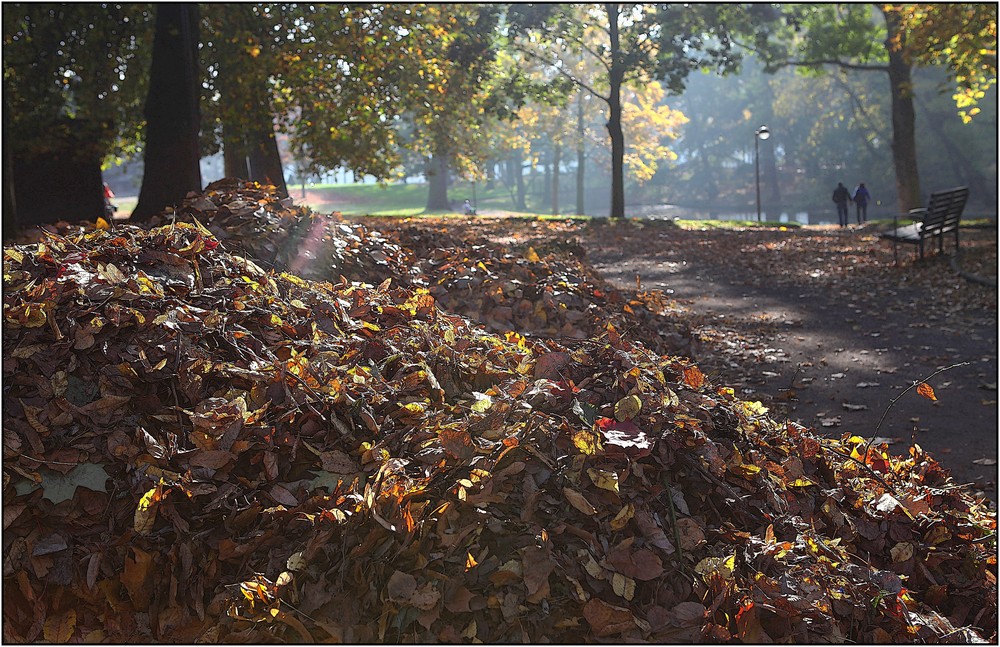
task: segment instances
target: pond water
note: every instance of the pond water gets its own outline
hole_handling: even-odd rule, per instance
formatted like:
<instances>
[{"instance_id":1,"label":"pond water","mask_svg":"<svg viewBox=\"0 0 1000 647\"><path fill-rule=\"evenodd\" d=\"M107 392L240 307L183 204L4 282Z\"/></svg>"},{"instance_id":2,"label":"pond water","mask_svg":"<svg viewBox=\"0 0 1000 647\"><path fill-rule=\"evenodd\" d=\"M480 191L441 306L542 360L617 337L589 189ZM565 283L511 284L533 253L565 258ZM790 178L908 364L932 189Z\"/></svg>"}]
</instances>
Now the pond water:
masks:
<instances>
[{"instance_id":1,"label":"pond water","mask_svg":"<svg viewBox=\"0 0 1000 647\"><path fill-rule=\"evenodd\" d=\"M757 219L757 212L747 212L703 209L682 207L668 204L659 205L641 205L626 207L627 216L655 219L718 220L746 220L753 221ZM763 209L761 213L761 220L776 220L783 223L797 223L803 225L836 224L836 209L830 209L829 213L820 211L815 212L805 211L797 211L793 212L783 211L776 216ZM851 223L856 222L853 209L850 211ZM869 209L869 220L877 216Z\"/></svg>"}]
</instances>

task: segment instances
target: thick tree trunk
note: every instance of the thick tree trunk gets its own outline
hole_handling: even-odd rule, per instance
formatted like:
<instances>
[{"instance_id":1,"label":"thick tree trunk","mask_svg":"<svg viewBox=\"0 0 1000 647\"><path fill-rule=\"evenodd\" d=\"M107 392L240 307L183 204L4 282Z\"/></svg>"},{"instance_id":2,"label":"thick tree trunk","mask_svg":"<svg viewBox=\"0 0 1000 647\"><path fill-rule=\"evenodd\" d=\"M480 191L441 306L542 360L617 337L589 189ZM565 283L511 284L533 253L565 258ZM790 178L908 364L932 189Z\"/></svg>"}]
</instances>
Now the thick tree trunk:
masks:
<instances>
[{"instance_id":1,"label":"thick tree trunk","mask_svg":"<svg viewBox=\"0 0 1000 647\"><path fill-rule=\"evenodd\" d=\"M899 15L895 11L882 9L887 27L886 47L888 54L888 71L890 88L893 135L891 146L893 156L900 211L904 212L922 206L915 137L915 116L912 93L911 65L906 59L904 42L897 48L892 45L892 41L898 32L899 24Z\"/></svg>"},{"instance_id":2,"label":"thick tree trunk","mask_svg":"<svg viewBox=\"0 0 1000 647\"><path fill-rule=\"evenodd\" d=\"M105 215L101 168L101 152L95 142L94 134L86 122L64 118L50 124L48 146L44 151L18 145L17 138L4 138L5 155L5 183L11 182L13 195L4 194L4 236L9 236L15 228L60 221L77 222L83 220L95 221ZM8 212L8 199L15 210ZM6 146L13 146L12 150L6 150Z\"/></svg>"},{"instance_id":3,"label":"thick tree trunk","mask_svg":"<svg viewBox=\"0 0 1000 647\"><path fill-rule=\"evenodd\" d=\"M443 150L436 150L433 156L428 160L425 175L428 181L428 200L426 206L426 211L444 211L452 209L446 192L448 188L447 179L448 170L447 155Z\"/></svg>"},{"instance_id":4,"label":"thick tree trunk","mask_svg":"<svg viewBox=\"0 0 1000 647\"><path fill-rule=\"evenodd\" d=\"M269 184L275 186L280 197L288 197L288 192L273 125L268 114L267 121L256 124L252 130L253 140L248 144L249 153L250 175L251 179L262 184Z\"/></svg>"},{"instance_id":5,"label":"thick tree trunk","mask_svg":"<svg viewBox=\"0 0 1000 647\"><path fill-rule=\"evenodd\" d=\"M199 135L200 123L200 78L198 62L198 10L196 4L180 3L159 3L157 7L156 28L153 48L149 90L144 112L147 121L143 179L137 205L132 214L133 219L144 221L169 206L180 204L188 192L201 190Z\"/></svg>"},{"instance_id":6,"label":"thick tree trunk","mask_svg":"<svg viewBox=\"0 0 1000 647\"><path fill-rule=\"evenodd\" d=\"M585 191L585 152L583 100L583 92L577 94L577 141L576 146L577 160L576 183L576 215L584 215L585 211L584 201Z\"/></svg>"},{"instance_id":7,"label":"thick tree trunk","mask_svg":"<svg viewBox=\"0 0 1000 647\"><path fill-rule=\"evenodd\" d=\"M2 236L5 241L20 227L16 209L15 188L13 176L14 170L13 142L10 124L11 112L8 105L7 97L4 97L2 115L2 137L0 137L0 146L2 146L3 163L2 182L3 186L2 207Z\"/></svg>"},{"instance_id":8,"label":"thick tree trunk","mask_svg":"<svg viewBox=\"0 0 1000 647\"><path fill-rule=\"evenodd\" d=\"M230 134L232 128L223 123L223 149L224 175L229 178L236 178L246 180L250 179L250 170L245 145L241 136L237 134Z\"/></svg>"},{"instance_id":9,"label":"thick tree trunk","mask_svg":"<svg viewBox=\"0 0 1000 647\"><path fill-rule=\"evenodd\" d=\"M609 73L609 118L607 126L611 143L611 197L610 218L623 218L625 214L624 203L624 138L621 121L622 115L621 90L625 72L620 49L618 25L619 7L618 3L606 3L605 8L608 16L609 26L611 63Z\"/></svg>"}]
</instances>

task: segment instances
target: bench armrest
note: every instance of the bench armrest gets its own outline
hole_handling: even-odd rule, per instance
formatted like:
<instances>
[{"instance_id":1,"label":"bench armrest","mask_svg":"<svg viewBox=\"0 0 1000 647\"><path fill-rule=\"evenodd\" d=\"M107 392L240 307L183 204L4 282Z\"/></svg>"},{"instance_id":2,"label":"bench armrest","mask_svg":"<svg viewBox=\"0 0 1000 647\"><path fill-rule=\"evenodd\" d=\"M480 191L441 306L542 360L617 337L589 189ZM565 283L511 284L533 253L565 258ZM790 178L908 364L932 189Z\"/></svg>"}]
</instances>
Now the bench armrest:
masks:
<instances>
[{"instance_id":1,"label":"bench armrest","mask_svg":"<svg viewBox=\"0 0 1000 647\"><path fill-rule=\"evenodd\" d=\"M912 209L907 212L907 216L917 221L922 221L927 213L927 208L915 208L917 209Z\"/></svg>"}]
</instances>

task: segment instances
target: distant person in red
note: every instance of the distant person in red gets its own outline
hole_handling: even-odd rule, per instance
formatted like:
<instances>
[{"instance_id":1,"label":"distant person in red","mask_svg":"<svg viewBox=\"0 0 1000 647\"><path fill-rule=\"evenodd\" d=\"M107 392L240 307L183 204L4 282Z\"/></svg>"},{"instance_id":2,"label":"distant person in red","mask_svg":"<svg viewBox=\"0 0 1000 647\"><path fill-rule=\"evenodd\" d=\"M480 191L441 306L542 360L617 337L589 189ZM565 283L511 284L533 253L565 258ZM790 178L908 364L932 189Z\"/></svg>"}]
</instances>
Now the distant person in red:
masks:
<instances>
[{"instance_id":1,"label":"distant person in red","mask_svg":"<svg viewBox=\"0 0 1000 647\"><path fill-rule=\"evenodd\" d=\"M104 181L103 186L103 191L105 207L105 213L107 217L112 217L117 209L117 207L111 203L111 199L115 197L115 195L108 184Z\"/></svg>"},{"instance_id":2,"label":"distant person in red","mask_svg":"<svg viewBox=\"0 0 1000 647\"><path fill-rule=\"evenodd\" d=\"M852 198L855 204L857 221L859 225L864 224L867 220L867 204L872 197L862 181L855 190Z\"/></svg>"},{"instance_id":3,"label":"distant person in red","mask_svg":"<svg viewBox=\"0 0 1000 647\"><path fill-rule=\"evenodd\" d=\"M851 199L849 190L839 181L832 195L832 200L837 204L838 222L840 227L847 227L849 215L848 203Z\"/></svg>"}]
</instances>

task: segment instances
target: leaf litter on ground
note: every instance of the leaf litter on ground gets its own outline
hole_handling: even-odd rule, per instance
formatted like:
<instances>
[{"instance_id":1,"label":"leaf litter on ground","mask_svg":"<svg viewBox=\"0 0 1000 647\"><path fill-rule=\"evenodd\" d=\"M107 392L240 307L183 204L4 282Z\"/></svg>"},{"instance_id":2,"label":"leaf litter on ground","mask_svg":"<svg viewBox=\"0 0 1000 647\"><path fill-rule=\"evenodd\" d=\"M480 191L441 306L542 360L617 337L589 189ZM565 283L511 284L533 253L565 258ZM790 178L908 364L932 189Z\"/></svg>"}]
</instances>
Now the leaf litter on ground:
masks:
<instances>
[{"instance_id":1,"label":"leaf litter on ground","mask_svg":"<svg viewBox=\"0 0 1000 647\"><path fill-rule=\"evenodd\" d=\"M825 439L716 383L656 329L658 307L670 307L663 293L625 294L606 285L570 250L532 248L534 255L452 239L443 231L404 241L353 222L289 206L260 185L224 180L146 228L79 229L4 248L4 637L11 641L387 642L814 641L900 642L996 640L996 515L915 444L902 457L854 435Z\"/></svg>"}]
</instances>

